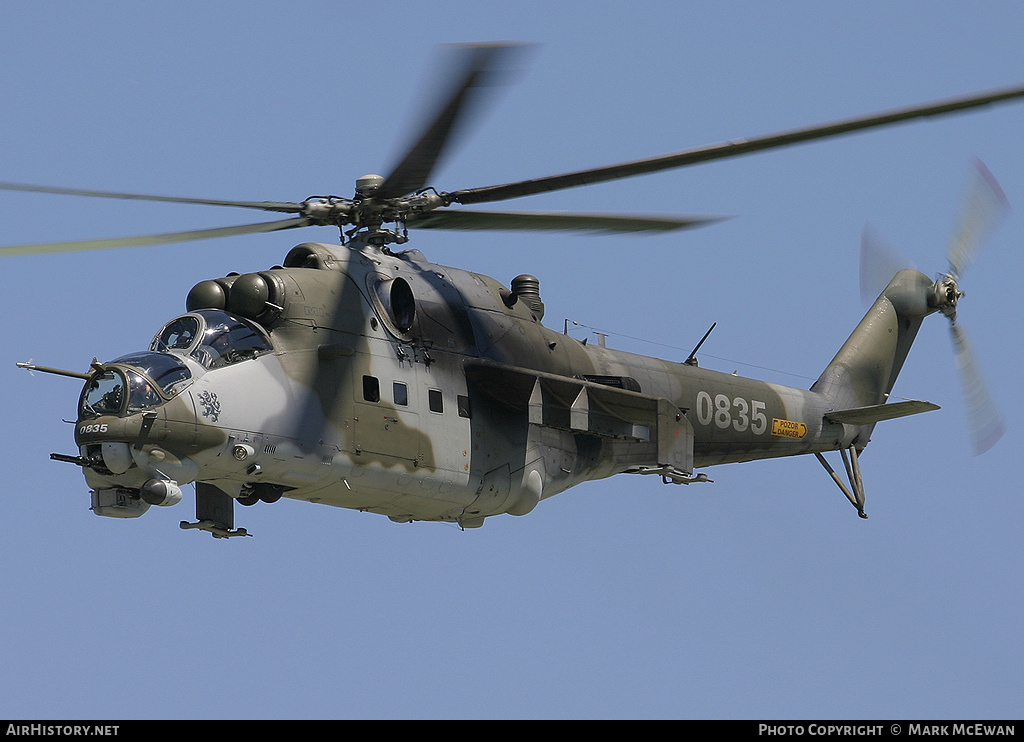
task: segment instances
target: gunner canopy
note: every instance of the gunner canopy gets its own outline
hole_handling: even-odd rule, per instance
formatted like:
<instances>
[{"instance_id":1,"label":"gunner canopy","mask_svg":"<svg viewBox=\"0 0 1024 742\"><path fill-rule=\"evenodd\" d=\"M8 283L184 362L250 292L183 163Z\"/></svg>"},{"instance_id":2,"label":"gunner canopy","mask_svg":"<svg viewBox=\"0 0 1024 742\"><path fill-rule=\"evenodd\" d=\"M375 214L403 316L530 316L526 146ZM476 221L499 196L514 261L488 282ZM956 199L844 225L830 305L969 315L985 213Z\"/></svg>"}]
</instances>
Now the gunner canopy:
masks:
<instances>
[{"instance_id":1,"label":"gunner canopy","mask_svg":"<svg viewBox=\"0 0 1024 742\"><path fill-rule=\"evenodd\" d=\"M130 414L159 405L164 397L169 398L175 395L191 377L191 373L181 360L165 353L142 352L114 359L110 366L92 376L86 383L81 397L80 410L83 416L116 415L126 411Z\"/></svg>"}]
</instances>

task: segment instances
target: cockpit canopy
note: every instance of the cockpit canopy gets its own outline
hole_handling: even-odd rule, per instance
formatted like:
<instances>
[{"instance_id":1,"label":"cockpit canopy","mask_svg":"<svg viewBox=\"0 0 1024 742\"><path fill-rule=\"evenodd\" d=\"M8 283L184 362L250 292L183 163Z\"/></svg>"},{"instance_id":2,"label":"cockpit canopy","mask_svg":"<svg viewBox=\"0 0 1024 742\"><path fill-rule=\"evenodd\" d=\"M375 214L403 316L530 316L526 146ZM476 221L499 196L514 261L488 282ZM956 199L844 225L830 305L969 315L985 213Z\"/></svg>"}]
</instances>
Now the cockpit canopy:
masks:
<instances>
[{"instance_id":1,"label":"cockpit canopy","mask_svg":"<svg viewBox=\"0 0 1024 742\"><path fill-rule=\"evenodd\" d=\"M203 309L183 315L165 325L151 343L150 350L123 356L107 364L86 381L80 401L80 412L83 417L130 414L154 407L174 397L192 380L192 374L182 357L190 357L208 369L217 369L256 357L273 349L267 334L254 323L222 310Z\"/></svg>"},{"instance_id":2,"label":"cockpit canopy","mask_svg":"<svg viewBox=\"0 0 1024 742\"><path fill-rule=\"evenodd\" d=\"M271 351L272 345L265 332L254 323L222 310L201 309L176 318L165 325L153 340L149 350L158 352L177 351L188 355L208 369L215 369L243 361Z\"/></svg>"},{"instance_id":3,"label":"cockpit canopy","mask_svg":"<svg viewBox=\"0 0 1024 742\"><path fill-rule=\"evenodd\" d=\"M83 390L80 405L80 412L85 416L108 415L138 412L158 405L166 398L171 398L181 390L191 378L191 372L181 360L165 353L143 352L121 357L111 362L111 366L90 377Z\"/></svg>"}]
</instances>

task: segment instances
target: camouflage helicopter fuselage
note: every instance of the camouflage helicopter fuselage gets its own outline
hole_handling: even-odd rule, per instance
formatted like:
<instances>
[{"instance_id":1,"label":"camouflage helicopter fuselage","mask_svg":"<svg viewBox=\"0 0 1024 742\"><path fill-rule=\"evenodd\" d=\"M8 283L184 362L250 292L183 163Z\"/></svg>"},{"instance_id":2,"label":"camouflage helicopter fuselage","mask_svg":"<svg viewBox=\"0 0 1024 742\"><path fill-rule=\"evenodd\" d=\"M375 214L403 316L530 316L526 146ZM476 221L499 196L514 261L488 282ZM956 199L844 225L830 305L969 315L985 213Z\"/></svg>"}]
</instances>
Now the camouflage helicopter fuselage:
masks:
<instances>
[{"instance_id":1,"label":"camouflage helicopter fuselage","mask_svg":"<svg viewBox=\"0 0 1024 742\"><path fill-rule=\"evenodd\" d=\"M527 514L542 500L585 481L622 473L655 474L674 484L708 480L695 469L718 464L838 450L861 451L876 421L935 408L927 403L884 404L923 317L950 302L925 275L906 270L897 275L811 390L801 390L588 344L545 327L537 279L520 275L509 288L486 276L429 263L417 250L397 253L354 241L345 246L307 243L292 249L282 267L201 282L188 294L188 313L165 325L148 351L94 366L81 397L76 434L80 457L62 457L83 466L96 514L135 518L153 505L171 505L182 499L181 485L196 481L198 523L186 525L233 536L232 502L251 504L286 497L386 515L396 521L449 521L471 528L498 513Z\"/></svg>"}]
</instances>

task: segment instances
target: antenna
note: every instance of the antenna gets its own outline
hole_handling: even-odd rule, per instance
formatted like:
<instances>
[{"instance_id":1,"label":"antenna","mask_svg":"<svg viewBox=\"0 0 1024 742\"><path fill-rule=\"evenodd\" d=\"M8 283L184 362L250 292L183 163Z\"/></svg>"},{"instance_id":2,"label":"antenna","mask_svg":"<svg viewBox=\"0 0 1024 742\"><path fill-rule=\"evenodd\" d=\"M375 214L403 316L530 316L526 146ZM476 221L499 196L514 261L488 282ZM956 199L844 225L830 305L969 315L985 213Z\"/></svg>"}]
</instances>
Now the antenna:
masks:
<instances>
[{"instance_id":1,"label":"antenna","mask_svg":"<svg viewBox=\"0 0 1024 742\"><path fill-rule=\"evenodd\" d=\"M688 365L697 366L698 364L696 357L696 354L699 349L707 339L718 323L716 321L704 335L691 352L685 362Z\"/></svg>"}]
</instances>

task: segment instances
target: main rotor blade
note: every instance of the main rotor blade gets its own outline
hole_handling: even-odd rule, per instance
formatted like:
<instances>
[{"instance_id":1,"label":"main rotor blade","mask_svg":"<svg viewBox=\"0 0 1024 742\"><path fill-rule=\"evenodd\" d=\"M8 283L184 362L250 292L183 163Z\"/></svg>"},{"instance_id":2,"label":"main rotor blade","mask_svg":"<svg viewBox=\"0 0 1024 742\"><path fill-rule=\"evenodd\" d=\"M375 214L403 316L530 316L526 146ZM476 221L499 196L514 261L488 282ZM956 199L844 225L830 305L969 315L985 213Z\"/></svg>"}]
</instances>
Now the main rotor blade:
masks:
<instances>
[{"instance_id":1,"label":"main rotor blade","mask_svg":"<svg viewBox=\"0 0 1024 742\"><path fill-rule=\"evenodd\" d=\"M1009 203L1001 188L989 170L979 160L975 160L973 177L968 187L947 255L953 274L959 277L972 264L985 239L998 222L1009 210Z\"/></svg>"},{"instance_id":2,"label":"main rotor blade","mask_svg":"<svg viewBox=\"0 0 1024 742\"><path fill-rule=\"evenodd\" d=\"M259 202L177 197L65 188L13 183L0 183L0 190L105 198L208 205L226 206L293 213L301 213L303 209L302 204L291 202Z\"/></svg>"},{"instance_id":3,"label":"main rotor blade","mask_svg":"<svg viewBox=\"0 0 1024 742\"><path fill-rule=\"evenodd\" d=\"M965 333L959 324L951 323L951 329L955 352L957 368L959 372L972 441L975 453L980 454L990 449L1002 436L1005 431L1005 425L990 397L973 356Z\"/></svg>"},{"instance_id":4,"label":"main rotor blade","mask_svg":"<svg viewBox=\"0 0 1024 742\"><path fill-rule=\"evenodd\" d=\"M426 186L452 137L471 111L480 104L482 88L494 86L500 77L499 62L508 59L513 51L521 49L521 45L491 44L454 47L468 57L462 63L460 73L453 75L454 85L437 112L404 157L386 178L376 195L381 198L399 197L419 190Z\"/></svg>"},{"instance_id":5,"label":"main rotor blade","mask_svg":"<svg viewBox=\"0 0 1024 742\"><path fill-rule=\"evenodd\" d=\"M461 190L447 194L451 201L463 204L491 202L602 182L756 152L892 124L919 118L947 114L1024 97L1024 86L1011 88L919 106L912 107L774 134L752 139L740 139L657 157L559 175L494 186Z\"/></svg>"},{"instance_id":6,"label":"main rotor blade","mask_svg":"<svg viewBox=\"0 0 1024 742\"><path fill-rule=\"evenodd\" d=\"M722 217L651 217L627 215L602 215L559 213L501 212L485 211L453 210L430 212L410 218L406 223L410 227L433 229L468 230L538 230L583 231L606 233L664 232L702 226L722 219Z\"/></svg>"},{"instance_id":7,"label":"main rotor blade","mask_svg":"<svg viewBox=\"0 0 1024 742\"><path fill-rule=\"evenodd\" d=\"M109 249L172 243L216 238L237 235L270 232L314 225L314 221L305 217L300 217L278 221L209 229L130 237L0 247L0 257L7 256Z\"/></svg>"}]
</instances>

